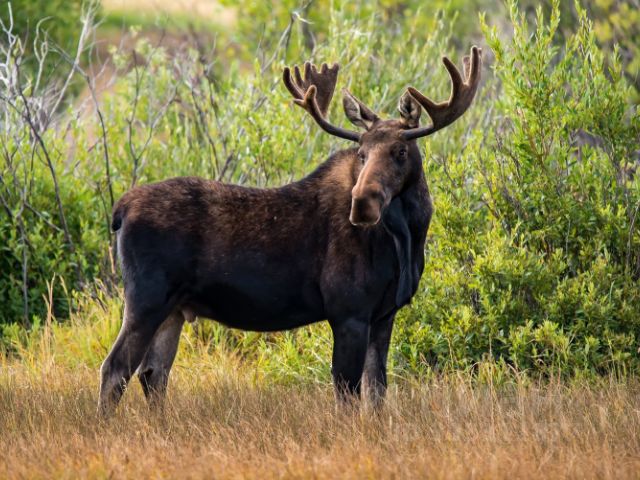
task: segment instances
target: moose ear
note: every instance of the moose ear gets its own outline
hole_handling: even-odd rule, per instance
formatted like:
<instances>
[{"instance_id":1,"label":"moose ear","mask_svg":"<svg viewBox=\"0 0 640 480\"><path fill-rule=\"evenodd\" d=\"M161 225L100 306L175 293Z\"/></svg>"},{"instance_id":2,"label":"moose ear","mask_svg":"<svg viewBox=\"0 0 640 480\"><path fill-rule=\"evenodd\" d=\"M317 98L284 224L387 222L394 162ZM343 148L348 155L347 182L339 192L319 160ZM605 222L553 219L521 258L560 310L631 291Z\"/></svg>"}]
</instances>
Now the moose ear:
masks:
<instances>
[{"instance_id":1,"label":"moose ear","mask_svg":"<svg viewBox=\"0 0 640 480\"><path fill-rule=\"evenodd\" d=\"M345 113L351 122L355 125L369 130L379 118L376 114L360 101L356 98L347 90L343 88L343 105Z\"/></svg>"},{"instance_id":2,"label":"moose ear","mask_svg":"<svg viewBox=\"0 0 640 480\"><path fill-rule=\"evenodd\" d=\"M398 104L398 109L405 124L408 128L414 128L418 127L422 109L420 105L407 90L401 97Z\"/></svg>"}]
</instances>

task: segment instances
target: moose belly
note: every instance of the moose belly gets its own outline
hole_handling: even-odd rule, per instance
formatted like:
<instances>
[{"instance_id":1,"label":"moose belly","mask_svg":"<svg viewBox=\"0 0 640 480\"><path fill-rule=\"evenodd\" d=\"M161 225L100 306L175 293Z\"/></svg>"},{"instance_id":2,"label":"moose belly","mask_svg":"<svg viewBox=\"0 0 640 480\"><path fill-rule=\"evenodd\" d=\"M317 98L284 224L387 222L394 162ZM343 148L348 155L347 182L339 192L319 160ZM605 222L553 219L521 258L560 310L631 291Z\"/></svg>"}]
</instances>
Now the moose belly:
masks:
<instances>
[{"instance_id":1,"label":"moose belly","mask_svg":"<svg viewBox=\"0 0 640 480\"><path fill-rule=\"evenodd\" d=\"M213 319L233 328L255 331L273 331L290 329L316 322L324 319L322 298L318 288L302 275L289 272L279 272L271 270L271 274L249 269L247 270L224 274L213 280L203 283L191 292L185 300L185 306L193 311L197 316Z\"/></svg>"}]
</instances>

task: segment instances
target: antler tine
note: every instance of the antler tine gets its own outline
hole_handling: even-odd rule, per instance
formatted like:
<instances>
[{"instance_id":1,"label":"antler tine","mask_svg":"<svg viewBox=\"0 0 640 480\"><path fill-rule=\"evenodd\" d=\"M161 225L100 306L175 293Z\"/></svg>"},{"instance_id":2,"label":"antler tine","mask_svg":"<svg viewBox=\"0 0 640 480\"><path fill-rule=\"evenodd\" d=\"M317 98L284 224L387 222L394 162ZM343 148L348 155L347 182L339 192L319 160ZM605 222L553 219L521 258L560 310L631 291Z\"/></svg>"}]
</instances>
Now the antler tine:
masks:
<instances>
[{"instance_id":1,"label":"antler tine","mask_svg":"<svg viewBox=\"0 0 640 480\"><path fill-rule=\"evenodd\" d=\"M286 87L292 95L295 103L305 109L322 129L334 136L354 141L359 141L360 137L359 133L332 125L325 118L336 83L339 66L335 63L331 68L325 63L319 69L307 61L304 66L304 78L301 74L299 66L295 66L293 70L293 76L290 68L286 66L283 72L283 80Z\"/></svg>"},{"instance_id":2,"label":"antler tine","mask_svg":"<svg viewBox=\"0 0 640 480\"><path fill-rule=\"evenodd\" d=\"M464 79L458 69L449 58L443 56L443 62L451 78L452 86L451 94L448 101L438 103L434 102L413 87L409 87L408 91L421 105L432 119L432 124L428 126L407 130L403 133L404 138L408 140L418 138L429 135L451 124L468 109L474 97L478 87L481 75L481 49L474 45L471 49L471 55L463 57L464 71Z\"/></svg>"},{"instance_id":3,"label":"antler tine","mask_svg":"<svg viewBox=\"0 0 640 480\"><path fill-rule=\"evenodd\" d=\"M293 81L291 77L291 71L289 67L285 67L283 73L283 81L286 87L291 94L295 99L302 99L304 96L304 94L297 86ZM296 68L297 71L297 65Z\"/></svg>"},{"instance_id":4,"label":"antler tine","mask_svg":"<svg viewBox=\"0 0 640 480\"><path fill-rule=\"evenodd\" d=\"M458 93L464 84L464 81L458 69L452 61L448 57L444 56L442 60L450 76L452 84L452 89L450 97L450 101L458 95Z\"/></svg>"}]
</instances>

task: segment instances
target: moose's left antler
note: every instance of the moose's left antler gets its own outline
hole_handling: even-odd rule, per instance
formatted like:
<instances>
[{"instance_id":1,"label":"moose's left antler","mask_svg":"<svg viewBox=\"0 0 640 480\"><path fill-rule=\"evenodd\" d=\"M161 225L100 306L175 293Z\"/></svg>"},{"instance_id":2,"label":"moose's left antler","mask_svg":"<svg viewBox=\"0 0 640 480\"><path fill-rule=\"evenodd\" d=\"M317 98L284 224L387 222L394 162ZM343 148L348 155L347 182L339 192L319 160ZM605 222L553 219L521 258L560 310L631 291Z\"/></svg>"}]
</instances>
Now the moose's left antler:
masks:
<instances>
[{"instance_id":1,"label":"moose's left antler","mask_svg":"<svg viewBox=\"0 0 640 480\"><path fill-rule=\"evenodd\" d=\"M319 68L306 61L304 68L304 77L302 76L298 67L294 67L295 80L291 74L291 68L285 67L283 74L283 80L287 88L294 98L294 102L306 110L314 119L323 130L332 135L357 142L360 138L360 134L331 124L325 118L334 92L339 68L338 64L334 64L330 69L325 63Z\"/></svg>"},{"instance_id":2,"label":"moose's left antler","mask_svg":"<svg viewBox=\"0 0 640 480\"><path fill-rule=\"evenodd\" d=\"M464 56L464 81L459 71L449 58L443 56L443 62L450 75L452 83L452 88L450 100L439 103L435 103L412 86L408 88L408 92L417 100L432 119L432 124L426 127L420 127L404 131L403 136L407 141L429 135L451 124L468 109L475 95L479 84L482 60L481 56L482 50L474 45L471 49L471 56Z\"/></svg>"}]
</instances>

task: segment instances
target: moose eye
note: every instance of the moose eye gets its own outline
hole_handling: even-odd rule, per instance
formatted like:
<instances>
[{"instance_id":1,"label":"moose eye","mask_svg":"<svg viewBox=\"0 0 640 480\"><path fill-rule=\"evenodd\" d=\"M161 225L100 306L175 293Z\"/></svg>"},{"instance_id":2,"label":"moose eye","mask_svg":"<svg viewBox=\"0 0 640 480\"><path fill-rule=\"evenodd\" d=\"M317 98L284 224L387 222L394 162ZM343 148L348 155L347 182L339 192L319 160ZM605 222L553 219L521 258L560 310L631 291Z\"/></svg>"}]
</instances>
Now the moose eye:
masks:
<instances>
[{"instance_id":1,"label":"moose eye","mask_svg":"<svg viewBox=\"0 0 640 480\"><path fill-rule=\"evenodd\" d=\"M403 147L402 147L397 150L397 152L396 161L403 162L406 160L407 156L407 149Z\"/></svg>"},{"instance_id":2,"label":"moose eye","mask_svg":"<svg viewBox=\"0 0 640 480\"><path fill-rule=\"evenodd\" d=\"M357 155L358 155L358 160L359 158L360 162L364 164L365 160L365 154L363 152L359 151Z\"/></svg>"}]
</instances>

